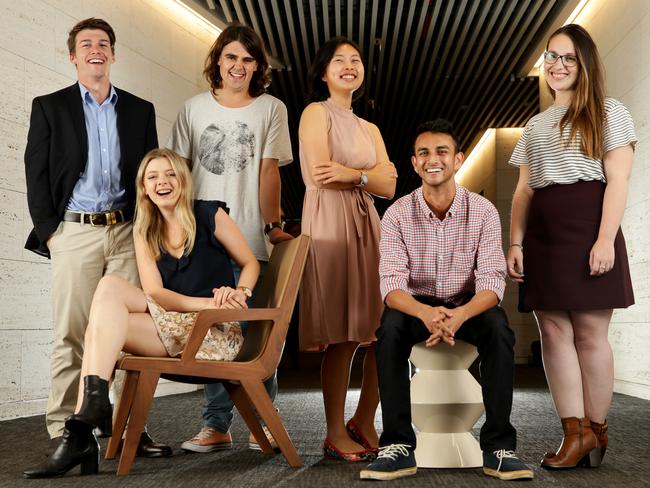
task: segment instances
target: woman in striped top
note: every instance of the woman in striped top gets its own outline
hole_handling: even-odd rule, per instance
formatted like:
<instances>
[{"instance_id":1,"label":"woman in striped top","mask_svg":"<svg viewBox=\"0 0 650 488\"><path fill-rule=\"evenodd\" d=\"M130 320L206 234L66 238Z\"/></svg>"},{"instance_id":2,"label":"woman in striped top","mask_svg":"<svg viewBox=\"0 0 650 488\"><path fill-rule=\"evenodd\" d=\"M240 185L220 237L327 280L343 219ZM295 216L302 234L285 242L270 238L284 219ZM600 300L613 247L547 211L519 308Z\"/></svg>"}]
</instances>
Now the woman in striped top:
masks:
<instances>
[{"instance_id":1,"label":"woman in striped top","mask_svg":"<svg viewBox=\"0 0 650 488\"><path fill-rule=\"evenodd\" d=\"M542 466L549 468L570 468L578 465L599 466L607 446L607 413L611 403L613 386L613 356L608 340L608 329L613 309L631 306L634 301L624 240L620 227L625 207L636 139L631 115L620 102L605 96L603 67L596 46L587 32L580 26L572 24L558 29L549 39L544 57L544 76L554 95L554 104L528 122L509 162L520 168L520 174L512 205L508 274L515 281L521 283L520 307L525 311L534 311L540 330L545 371L557 413L563 422L564 438L558 452L544 455Z\"/></svg>"}]
</instances>

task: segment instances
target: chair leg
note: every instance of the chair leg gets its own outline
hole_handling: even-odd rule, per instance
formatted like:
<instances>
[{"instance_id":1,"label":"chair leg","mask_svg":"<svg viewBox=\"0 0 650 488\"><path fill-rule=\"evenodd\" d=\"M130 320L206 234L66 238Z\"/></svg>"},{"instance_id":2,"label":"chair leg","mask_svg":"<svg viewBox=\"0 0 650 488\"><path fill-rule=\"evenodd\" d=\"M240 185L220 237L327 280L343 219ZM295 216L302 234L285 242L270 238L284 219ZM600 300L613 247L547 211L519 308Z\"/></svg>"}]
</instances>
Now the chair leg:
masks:
<instances>
[{"instance_id":1,"label":"chair leg","mask_svg":"<svg viewBox=\"0 0 650 488\"><path fill-rule=\"evenodd\" d=\"M135 371L126 371L123 387L118 399L116 399L116 408L113 427L113 435L109 440L106 452L105 459L114 459L116 456L132 406L136 391L138 380L139 372Z\"/></svg>"},{"instance_id":2,"label":"chair leg","mask_svg":"<svg viewBox=\"0 0 650 488\"><path fill-rule=\"evenodd\" d=\"M117 471L117 475L125 475L129 474L134 461L139 440L145 424L148 413L160 375L159 373L140 371L137 387L130 414Z\"/></svg>"},{"instance_id":3,"label":"chair leg","mask_svg":"<svg viewBox=\"0 0 650 488\"><path fill-rule=\"evenodd\" d=\"M266 454L275 454L263 430L250 399L240 384L234 384L225 380L223 384L241 416L246 423L249 429L259 444L262 451Z\"/></svg>"},{"instance_id":4,"label":"chair leg","mask_svg":"<svg viewBox=\"0 0 650 488\"><path fill-rule=\"evenodd\" d=\"M282 453L291 467L301 467L302 465L300 458L270 398L266 389L260 380L242 380L241 385L252 403L270 431Z\"/></svg>"}]
</instances>

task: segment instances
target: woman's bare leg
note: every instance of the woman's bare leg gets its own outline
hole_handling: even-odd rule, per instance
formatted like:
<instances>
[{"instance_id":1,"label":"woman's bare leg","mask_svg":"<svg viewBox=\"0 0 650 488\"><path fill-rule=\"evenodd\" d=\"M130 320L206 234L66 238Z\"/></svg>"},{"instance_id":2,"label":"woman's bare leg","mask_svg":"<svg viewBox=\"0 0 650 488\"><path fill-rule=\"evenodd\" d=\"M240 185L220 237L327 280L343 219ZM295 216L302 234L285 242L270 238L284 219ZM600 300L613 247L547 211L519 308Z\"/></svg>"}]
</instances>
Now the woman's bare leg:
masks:
<instances>
[{"instance_id":1,"label":"woman's bare leg","mask_svg":"<svg viewBox=\"0 0 650 488\"><path fill-rule=\"evenodd\" d=\"M329 345L324 355L321 367L321 379L327 428L327 437L337 448L345 452L356 452L365 449L361 445L352 440L347 433L345 426L344 415L345 403L349 382L349 376L352 359L359 344L354 341Z\"/></svg>"},{"instance_id":2,"label":"woman's bare leg","mask_svg":"<svg viewBox=\"0 0 650 488\"><path fill-rule=\"evenodd\" d=\"M541 338L543 362L547 380L557 413L560 418L573 417L583 418L585 416L583 400L583 387L580 363L574 342L574 329L569 313L562 311L536 311Z\"/></svg>"},{"instance_id":3,"label":"woman's bare leg","mask_svg":"<svg viewBox=\"0 0 650 488\"><path fill-rule=\"evenodd\" d=\"M85 337L81 374L81 378L90 375L96 375L108 381L111 377L116 361L121 351L131 352L151 356L167 356L167 353L157 333L153 321L147 311L146 299L143 291L122 278L113 275L103 277L100 281L94 295L89 318L89 323ZM80 381L76 412L81 406L83 395L83 381Z\"/></svg>"},{"instance_id":4,"label":"woman's bare leg","mask_svg":"<svg viewBox=\"0 0 650 488\"><path fill-rule=\"evenodd\" d=\"M589 419L599 423L604 423L612 401L614 374L614 366L612 350L608 340L608 330L612 315L612 309L606 310L583 311L570 313L574 325L575 345L581 369L582 379L583 398L585 414Z\"/></svg>"},{"instance_id":5,"label":"woman's bare leg","mask_svg":"<svg viewBox=\"0 0 650 488\"><path fill-rule=\"evenodd\" d=\"M376 431L374 422L377 408L379 403L378 379L377 374L375 345L373 342L366 350L363 365L363 375L359 402L353 416L353 421L361 430L366 438L372 446L377 447L379 442L379 437Z\"/></svg>"}]
</instances>

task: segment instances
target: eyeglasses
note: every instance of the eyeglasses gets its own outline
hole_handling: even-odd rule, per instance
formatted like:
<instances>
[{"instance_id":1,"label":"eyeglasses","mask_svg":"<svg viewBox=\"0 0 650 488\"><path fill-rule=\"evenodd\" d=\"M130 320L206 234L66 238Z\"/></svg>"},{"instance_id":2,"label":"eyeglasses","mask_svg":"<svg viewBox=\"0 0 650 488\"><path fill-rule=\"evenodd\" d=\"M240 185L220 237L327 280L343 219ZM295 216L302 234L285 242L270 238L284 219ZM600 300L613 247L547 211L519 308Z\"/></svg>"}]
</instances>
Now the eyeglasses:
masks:
<instances>
[{"instance_id":1,"label":"eyeglasses","mask_svg":"<svg viewBox=\"0 0 650 488\"><path fill-rule=\"evenodd\" d=\"M578 58L574 55L567 54L565 55L560 55L552 51L545 51L543 55L545 62L551 65L555 64L559 58L565 67L573 67L577 66L578 62Z\"/></svg>"}]
</instances>

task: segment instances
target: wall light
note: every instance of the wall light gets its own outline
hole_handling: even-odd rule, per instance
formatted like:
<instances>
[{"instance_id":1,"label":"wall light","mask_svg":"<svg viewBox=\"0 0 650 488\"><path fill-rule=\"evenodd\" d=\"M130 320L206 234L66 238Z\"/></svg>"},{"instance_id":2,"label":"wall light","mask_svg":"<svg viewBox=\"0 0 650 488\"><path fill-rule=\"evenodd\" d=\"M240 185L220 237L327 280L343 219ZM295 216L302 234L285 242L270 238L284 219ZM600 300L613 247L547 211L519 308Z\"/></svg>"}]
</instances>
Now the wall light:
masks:
<instances>
[{"instance_id":1,"label":"wall light","mask_svg":"<svg viewBox=\"0 0 650 488\"><path fill-rule=\"evenodd\" d=\"M495 128L490 128L485 131L483 135L478 142L471 151L469 155L465 160L456 174L455 177L456 182L461 183L464 174L468 172L480 155L483 147L486 143L495 133Z\"/></svg>"},{"instance_id":2,"label":"wall light","mask_svg":"<svg viewBox=\"0 0 650 488\"><path fill-rule=\"evenodd\" d=\"M158 0L158 2L162 7L167 9L172 13L174 17L180 18L191 24L197 25L204 29L214 36L216 39L222 31L222 30L204 16L187 5L180 0Z\"/></svg>"},{"instance_id":3,"label":"wall light","mask_svg":"<svg viewBox=\"0 0 650 488\"><path fill-rule=\"evenodd\" d=\"M581 0L576 7L569 16L563 25L565 25L573 23L587 5L590 0ZM533 67L540 69L543 63L543 52L538 60Z\"/></svg>"},{"instance_id":4,"label":"wall light","mask_svg":"<svg viewBox=\"0 0 650 488\"><path fill-rule=\"evenodd\" d=\"M216 38L220 35L223 29L221 28L212 21L208 19L205 14L209 14L208 10L201 7L193 1L185 2L181 0L156 0L162 7L166 9L172 14L172 18L177 18L182 19L186 22L191 24L200 26ZM268 62L271 68L277 70L281 70L286 68L291 69L275 57L267 53ZM196 8L191 7L196 4Z\"/></svg>"}]
</instances>

